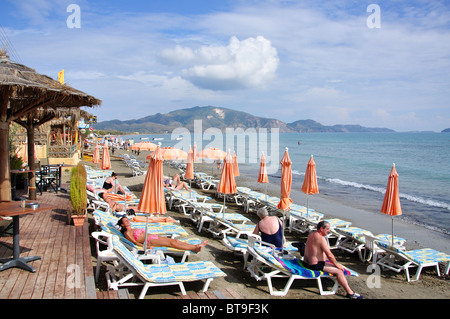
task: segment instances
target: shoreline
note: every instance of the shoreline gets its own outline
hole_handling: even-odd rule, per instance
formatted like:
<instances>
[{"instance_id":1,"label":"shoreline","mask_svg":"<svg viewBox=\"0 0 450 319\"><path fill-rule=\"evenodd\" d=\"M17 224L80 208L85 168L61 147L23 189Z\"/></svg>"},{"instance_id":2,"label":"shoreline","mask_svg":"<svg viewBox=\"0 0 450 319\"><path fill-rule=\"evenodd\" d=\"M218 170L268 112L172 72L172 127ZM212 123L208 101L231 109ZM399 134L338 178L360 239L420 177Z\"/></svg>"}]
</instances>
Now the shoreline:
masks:
<instances>
[{"instance_id":1,"label":"shoreline","mask_svg":"<svg viewBox=\"0 0 450 319\"><path fill-rule=\"evenodd\" d=\"M352 222L352 226L358 227L369 230L375 234L380 234L384 233L391 234L392 230L392 218L380 212L375 212L352 206L348 203L321 193L319 187L319 193L310 196L309 201L310 208L325 215L330 218L337 218ZM445 253L450 254L450 235L394 217L394 234L407 240L405 245L408 250L422 248L431 248ZM248 187L256 191L265 192L265 185L257 183L257 169L254 178L243 170L240 172L241 176L236 177L236 182L238 186ZM214 163L195 163L196 171L201 171L220 179L220 172L218 172ZM306 206L307 196L301 191L300 187L297 188L293 185L290 196L294 203ZM269 175L269 183L267 184L267 191L270 196L280 196L280 180L273 182ZM138 159L144 161L148 152L143 152L139 155L132 153ZM139 186L135 185L132 190L138 195L140 193ZM171 175L175 174L175 170L172 166L171 171ZM121 154L126 152L121 149ZM407 217L407 213L401 216ZM167 169L164 170L166 176Z\"/></svg>"},{"instance_id":2,"label":"shoreline","mask_svg":"<svg viewBox=\"0 0 450 319\"><path fill-rule=\"evenodd\" d=\"M320 184L319 187L319 193L309 197L309 206L316 211L325 214L326 217L333 218L337 218L352 222L352 226L354 226L369 230L375 234L392 233L392 221L391 217L380 212L375 212L352 206L347 202L320 193ZM401 237L406 239L406 247L408 250L421 248L431 248L445 253L450 254L450 235L394 217L394 235ZM264 185L257 183L257 171L254 178L245 173L244 176L236 177L237 185L248 187L256 191L264 192ZM301 184L298 188L292 187L290 196L294 203L306 206L307 196L300 190ZM272 183L269 176L269 182L267 186L268 195L280 197L280 183ZM405 213L402 217L408 217Z\"/></svg>"},{"instance_id":3,"label":"shoreline","mask_svg":"<svg viewBox=\"0 0 450 319\"><path fill-rule=\"evenodd\" d=\"M243 267L242 256L237 255L224 246L221 239L213 237L207 232L199 232L190 219L181 212L168 210L167 215L180 221L180 225L192 236L204 240L209 240L208 245L199 253L191 257L194 260L209 260L213 262L226 273L226 277L216 279L211 284L209 290L221 289L226 286L234 290L247 299L317 299L321 300L334 299L345 299L344 291L341 286L335 295L321 296L317 290L317 284L308 280L296 280L285 297L278 297L269 295L266 281L256 281ZM350 254L335 248L333 252L338 262L356 271L360 275L348 279L352 289L363 295L365 299L450 299L448 276L438 277L434 268L424 268L419 281L408 283L403 272L381 271L380 286L374 288L369 285L372 272L368 270L368 263L361 262L356 254ZM367 212L363 214L368 214L367 221L370 225L366 227L361 222L363 215L352 217L352 213L358 210L332 200L315 195L310 197L310 207L327 215L353 222L355 226L371 230L376 233L390 233L390 218L382 222L384 215ZM149 152L142 152L138 155L122 150L116 150L116 156L111 158L112 170L118 174L120 183L128 188L139 197L146 175L132 176L132 171L118 156L128 153L143 161ZM237 185L250 187L258 191L264 192L264 185L257 183L255 178L242 173L236 179ZM152 290L147 293L146 299L154 299L167 298L180 292L170 289L166 289ZM220 175L216 168L215 164L201 163L195 163L195 171L201 171L213 175L218 179ZM306 204L306 196L299 190L291 190L291 197L295 203ZM305 235L286 231L285 236L288 241L306 240ZM271 182L267 186L268 195L279 196L280 185ZM227 209L237 213L243 213L242 207L230 203ZM401 224L396 221L394 231L399 237L403 230ZM408 240L415 237L415 230L409 225L405 228L410 229L410 235L402 237ZM281 289L285 284L287 280L279 279L274 282L276 288ZM212 202L217 200L212 191L203 191L193 187L197 191L205 193L212 197ZM140 290L129 288L130 295L134 298L139 294ZM246 214L254 224L258 221L256 214ZM372 228L372 220L382 229L378 232ZM408 249L415 248L410 246L419 246L419 242L413 242L407 245ZM196 291L195 285L186 286L188 295L190 290ZM165 162L163 170L166 176L169 168ZM171 166L170 171L172 176L177 170ZM440 246L433 244L431 248L439 250ZM445 242L437 237L436 242L441 242L445 247ZM383 223L387 223L388 227L384 229ZM424 245L428 242L424 240L420 245ZM103 285L99 289L106 289Z\"/></svg>"}]
</instances>

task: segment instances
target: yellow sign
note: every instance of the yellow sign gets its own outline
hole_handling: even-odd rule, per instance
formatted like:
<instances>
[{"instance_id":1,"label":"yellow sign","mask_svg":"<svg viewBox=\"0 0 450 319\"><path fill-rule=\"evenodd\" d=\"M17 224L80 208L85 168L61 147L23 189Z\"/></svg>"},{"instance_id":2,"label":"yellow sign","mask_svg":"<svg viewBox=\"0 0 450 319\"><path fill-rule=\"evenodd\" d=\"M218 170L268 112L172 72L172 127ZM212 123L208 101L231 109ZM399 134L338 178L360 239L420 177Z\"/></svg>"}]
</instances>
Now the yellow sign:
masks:
<instances>
[{"instance_id":1,"label":"yellow sign","mask_svg":"<svg viewBox=\"0 0 450 319\"><path fill-rule=\"evenodd\" d=\"M58 73L58 81L62 84L64 84L64 69L62 70Z\"/></svg>"}]
</instances>

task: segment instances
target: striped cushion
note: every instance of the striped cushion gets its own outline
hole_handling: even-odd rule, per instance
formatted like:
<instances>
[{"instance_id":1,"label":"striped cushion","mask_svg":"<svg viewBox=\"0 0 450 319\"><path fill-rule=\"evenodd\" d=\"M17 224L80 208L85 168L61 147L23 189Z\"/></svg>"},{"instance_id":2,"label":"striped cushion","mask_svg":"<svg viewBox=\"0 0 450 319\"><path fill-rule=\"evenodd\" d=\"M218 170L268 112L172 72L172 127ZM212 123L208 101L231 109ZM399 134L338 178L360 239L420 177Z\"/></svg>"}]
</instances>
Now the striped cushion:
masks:
<instances>
[{"instance_id":1,"label":"striped cushion","mask_svg":"<svg viewBox=\"0 0 450 319\"><path fill-rule=\"evenodd\" d=\"M225 274L211 262L207 261L190 262L171 264L151 264L145 265L139 260L121 243L119 239L113 236L113 241L114 251L120 255L142 278L149 282L156 283L164 283L175 282L192 281L225 276Z\"/></svg>"}]
</instances>

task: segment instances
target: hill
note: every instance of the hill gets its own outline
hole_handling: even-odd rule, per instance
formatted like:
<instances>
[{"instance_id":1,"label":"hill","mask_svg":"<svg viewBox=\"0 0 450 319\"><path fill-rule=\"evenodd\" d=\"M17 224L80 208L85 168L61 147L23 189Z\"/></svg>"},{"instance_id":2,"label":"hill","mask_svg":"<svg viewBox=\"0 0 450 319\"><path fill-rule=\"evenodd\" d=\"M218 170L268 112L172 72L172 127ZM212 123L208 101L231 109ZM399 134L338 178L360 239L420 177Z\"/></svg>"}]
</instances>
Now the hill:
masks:
<instances>
[{"instance_id":1,"label":"hill","mask_svg":"<svg viewBox=\"0 0 450 319\"><path fill-rule=\"evenodd\" d=\"M313 120L300 120L290 123L286 123L276 119L266 118L256 116L243 112L221 107L209 106L200 107L196 107L177 110L163 114L159 113L138 119L128 120L124 121L116 120L100 122L92 126L97 130L115 130L125 132L154 133L171 133L175 128L184 127L191 131L194 129L194 120L202 120L202 130L212 127L218 128L223 131L227 128L243 128L244 130L248 128L279 128L280 133L289 132L393 132L393 130L382 128L366 128L359 125L343 125L325 126Z\"/></svg>"}]
</instances>

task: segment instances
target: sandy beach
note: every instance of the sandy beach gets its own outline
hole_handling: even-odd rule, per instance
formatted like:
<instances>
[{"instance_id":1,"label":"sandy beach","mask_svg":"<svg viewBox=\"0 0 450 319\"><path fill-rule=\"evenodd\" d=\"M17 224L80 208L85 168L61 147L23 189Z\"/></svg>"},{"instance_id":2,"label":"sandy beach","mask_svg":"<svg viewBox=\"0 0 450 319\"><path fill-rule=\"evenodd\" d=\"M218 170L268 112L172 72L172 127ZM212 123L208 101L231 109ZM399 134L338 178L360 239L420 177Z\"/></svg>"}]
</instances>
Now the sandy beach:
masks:
<instances>
[{"instance_id":1,"label":"sandy beach","mask_svg":"<svg viewBox=\"0 0 450 319\"><path fill-rule=\"evenodd\" d=\"M179 220L181 226L187 230L189 234L200 239L208 239L210 243L199 253L192 256L190 260L211 260L226 273L226 277L214 280L211 284L210 290L218 289L229 286L247 299L267 299L278 298L301 299L345 299L345 291L340 287L335 295L327 296L320 296L315 281L299 280L295 281L286 297L275 297L270 295L265 281L256 281L243 267L243 259L229 250L220 240L205 232L199 233L189 219L178 211L168 211L167 215ZM333 252L340 263L356 271L360 276L348 278L351 287L355 291L363 295L365 299L450 299L450 286L448 276L437 277L435 269L427 268L423 270L419 281L407 283L404 273L399 274L392 271L382 271L377 288L371 288L370 282L373 277L372 273L367 271L369 264L361 262L356 254L351 254L334 248ZM350 221L352 225L369 230L376 234L383 233L391 233L391 218L380 213L370 212L355 208L328 198L326 194L319 194L310 197L309 203L310 207L330 218L334 217ZM394 225L394 234L407 240L406 249L412 249L428 247L450 254L449 238L444 235L421 227L395 220ZM120 184L128 186L138 197L144 183L145 175L133 177L131 169L125 165L123 161L117 157L124 153L132 154L142 161L148 153L142 152L139 156L133 153L122 150L117 150L111 160L112 168L118 175ZM151 288L148 292L146 298L151 299L166 298L180 293L172 287L162 288ZM239 176L236 180L238 186L246 186L258 191L265 190L256 180ZM306 205L306 197L300 190L292 189L291 197L295 203ZM196 164L196 171L201 171L218 176L217 168L211 168L211 164ZM290 241L306 240L306 237L294 232L286 232L286 238ZM269 195L279 196L279 186L275 184L269 184L267 190ZM187 291L198 291L202 285L198 283L187 283L186 287ZM244 213L242 207L228 203L229 210L240 213ZM274 282L275 289L284 287L286 279L279 279ZM129 292L132 297L136 297L140 289L129 288ZM247 215L255 224L259 219L253 212ZM97 288L106 289L103 274ZM204 191L210 195L215 200L214 191ZM164 175L169 170L165 164ZM175 168L170 168L171 174L175 173ZM197 192L202 191L194 187ZM445 270L441 266L441 273Z\"/></svg>"}]
</instances>

